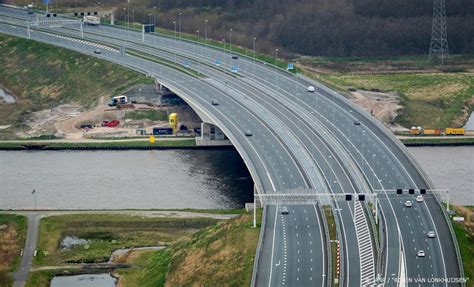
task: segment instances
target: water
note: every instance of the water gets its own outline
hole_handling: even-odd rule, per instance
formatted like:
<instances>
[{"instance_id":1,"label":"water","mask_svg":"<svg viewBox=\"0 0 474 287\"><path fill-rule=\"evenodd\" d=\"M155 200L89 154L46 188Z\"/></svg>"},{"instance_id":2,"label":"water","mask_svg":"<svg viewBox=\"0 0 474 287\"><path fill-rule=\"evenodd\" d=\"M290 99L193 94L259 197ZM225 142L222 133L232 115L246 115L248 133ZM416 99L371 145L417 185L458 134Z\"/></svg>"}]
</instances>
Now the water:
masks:
<instances>
[{"instance_id":1,"label":"water","mask_svg":"<svg viewBox=\"0 0 474 287\"><path fill-rule=\"evenodd\" d=\"M0 209L32 209L35 205L39 209L102 209L137 208L242 208L245 202L253 202L253 182L242 160L235 150L153 150L147 151L42 151L33 152L13 151L0 151ZM32 194L34 188L36 193Z\"/></svg>"},{"instance_id":2,"label":"water","mask_svg":"<svg viewBox=\"0 0 474 287\"><path fill-rule=\"evenodd\" d=\"M81 239L77 237L65 236L61 241L60 245L60 249L63 250L70 249L77 246L84 245L88 244L90 241L83 239Z\"/></svg>"},{"instance_id":3,"label":"water","mask_svg":"<svg viewBox=\"0 0 474 287\"><path fill-rule=\"evenodd\" d=\"M244 203L253 201L253 188L250 176L238 153L232 150L157 150L155 151L50 151L27 152L17 151L0 151L0 209L32 209L35 205L35 195L37 208L52 209L100 209L137 208L228 208L243 207ZM449 188L451 202L464 205L474 205L474 146L462 147L414 147L409 149L419 161L438 188ZM36 195L30 192L36 188Z\"/></svg>"},{"instance_id":4,"label":"water","mask_svg":"<svg viewBox=\"0 0 474 287\"><path fill-rule=\"evenodd\" d=\"M437 189L449 189L450 202L460 205L474 205L474 146L460 146L456 147L411 147L409 149L422 166L435 185ZM445 199L445 194L441 194L444 201Z\"/></svg>"},{"instance_id":5,"label":"water","mask_svg":"<svg viewBox=\"0 0 474 287\"><path fill-rule=\"evenodd\" d=\"M107 273L105 274L89 274L69 276L63 276L53 277L51 282L50 287L115 287L117 280L109 274Z\"/></svg>"},{"instance_id":6,"label":"water","mask_svg":"<svg viewBox=\"0 0 474 287\"><path fill-rule=\"evenodd\" d=\"M0 88L0 98L3 98L6 103L15 103L15 98L4 90Z\"/></svg>"}]
</instances>

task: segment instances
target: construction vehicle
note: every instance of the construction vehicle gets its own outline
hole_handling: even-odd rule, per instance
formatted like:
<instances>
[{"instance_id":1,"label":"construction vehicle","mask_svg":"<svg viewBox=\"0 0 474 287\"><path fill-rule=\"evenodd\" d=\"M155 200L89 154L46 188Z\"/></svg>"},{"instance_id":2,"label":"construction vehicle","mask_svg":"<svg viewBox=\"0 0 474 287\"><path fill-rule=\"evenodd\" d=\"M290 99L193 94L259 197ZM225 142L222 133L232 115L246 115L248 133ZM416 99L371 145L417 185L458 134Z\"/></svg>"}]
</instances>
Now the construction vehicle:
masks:
<instances>
[{"instance_id":1,"label":"construction vehicle","mask_svg":"<svg viewBox=\"0 0 474 287\"><path fill-rule=\"evenodd\" d=\"M446 128L445 130L445 134L448 135L464 135L465 133L465 132L464 128Z\"/></svg>"},{"instance_id":2,"label":"construction vehicle","mask_svg":"<svg viewBox=\"0 0 474 287\"><path fill-rule=\"evenodd\" d=\"M112 98L111 99L108 104L110 106L117 106L119 104L127 104L128 102L128 97L124 95L120 95L122 96L116 96Z\"/></svg>"},{"instance_id":3,"label":"construction vehicle","mask_svg":"<svg viewBox=\"0 0 474 287\"><path fill-rule=\"evenodd\" d=\"M98 16L84 16L83 21L84 25L85 24L96 26L100 25L100 17Z\"/></svg>"},{"instance_id":4,"label":"construction vehicle","mask_svg":"<svg viewBox=\"0 0 474 287\"><path fill-rule=\"evenodd\" d=\"M464 128L447 128L443 130L444 129L425 129L421 127L412 127L410 130L410 134L412 135L435 136L447 135L449 136L462 135L466 134Z\"/></svg>"}]
</instances>

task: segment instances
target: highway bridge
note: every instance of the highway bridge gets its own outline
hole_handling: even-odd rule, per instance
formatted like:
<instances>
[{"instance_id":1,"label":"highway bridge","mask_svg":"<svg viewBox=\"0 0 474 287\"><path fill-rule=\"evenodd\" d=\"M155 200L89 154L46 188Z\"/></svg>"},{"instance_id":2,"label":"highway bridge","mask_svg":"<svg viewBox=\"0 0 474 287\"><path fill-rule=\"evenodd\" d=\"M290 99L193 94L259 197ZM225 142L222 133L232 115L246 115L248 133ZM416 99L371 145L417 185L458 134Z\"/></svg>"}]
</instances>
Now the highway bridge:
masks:
<instances>
[{"instance_id":1,"label":"highway bridge","mask_svg":"<svg viewBox=\"0 0 474 287\"><path fill-rule=\"evenodd\" d=\"M47 43L91 55L134 69L156 79L186 101L197 113L206 124L214 125L223 131L243 158L254 180L256 192L264 206L263 223L256 259L252 284L256 286L332 286L335 279L342 286L462 286L447 281L462 277L463 272L456 240L446 214L436 194L432 183L402 144L380 123L336 92L306 77L290 73L246 55L238 55L230 50L219 49L199 43L158 34L143 34L139 31L109 25L93 26L82 25L78 20L60 16L54 20L47 20L43 14L29 15L25 10L0 6L0 32ZM328 210L334 214L338 238L331 240L326 215ZM404 201L413 199L423 188L428 190L422 203L414 203L413 208L405 208ZM339 275L334 275L336 267L331 248L334 243L341 246ZM427 231L436 231L436 239L427 238ZM417 257L418 249L426 252L426 258ZM175 67L173 63L189 67L191 71ZM312 94L306 90L312 84L317 90ZM288 208L289 214L280 214L283 206ZM403 189L403 194L397 194L396 189ZM354 195L347 201L346 194ZM365 195L364 201L356 195ZM421 280L431 280L428 285ZM408 194L410 188L416 194ZM101 54L93 53L100 48ZM253 136L245 135L250 130Z\"/></svg>"}]
</instances>

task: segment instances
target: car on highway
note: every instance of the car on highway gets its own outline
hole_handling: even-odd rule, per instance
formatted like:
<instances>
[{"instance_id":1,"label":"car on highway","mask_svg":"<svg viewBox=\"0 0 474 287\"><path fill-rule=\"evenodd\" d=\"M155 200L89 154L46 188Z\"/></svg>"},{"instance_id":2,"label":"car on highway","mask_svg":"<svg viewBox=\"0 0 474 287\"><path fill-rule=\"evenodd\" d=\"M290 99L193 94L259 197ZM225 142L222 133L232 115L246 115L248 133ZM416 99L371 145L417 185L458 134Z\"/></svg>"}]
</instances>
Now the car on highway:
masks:
<instances>
[{"instance_id":1,"label":"car on highway","mask_svg":"<svg viewBox=\"0 0 474 287\"><path fill-rule=\"evenodd\" d=\"M280 213L284 215L289 214L288 208L284 206L282 207L281 208Z\"/></svg>"},{"instance_id":2,"label":"car on highway","mask_svg":"<svg viewBox=\"0 0 474 287\"><path fill-rule=\"evenodd\" d=\"M251 131L250 130L246 130L245 132L245 136L249 137L253 135Z\"/></svg>"},{"instance_id":3,"label":"car on highway","mask_svg":"<svg viewBox=\"0 0 474 287\"><path fill-rule=\"evenodd\" d=\"M236 55L232 55L232 59L238 59L238 56Z\"/></svg>"},{"instance_id":4,"label":"car on highway","mask_svg":"<svg viewBox=\"0 0 474 287\"><path fill-rule=\"evenodd\" d=\"M354 121L354 125L360 125L361 124L360 121L356 120Z\"/></svg>"},{"instance_id":5,"label":"car on highway","mask_svg":"<svg viewBox=\"0 0 474 287\"><path fill-rule=\"evenodd\" d=\"M404 204L405 206L406 207L412 207L413 203L412 205L412 201L408 200L407 201L406 200Z\"/></svg>"},{"instance_id":6,"label":"car on highway","mask_svg":"<svg viewBox=\"0 0 474 287\"><path fill-rule=\"evenodd\" d=\"M427 237L430 238L435 238L436 236L434 231L430 231L427 233Z\"/></svg>"},{"instance_id":7,"label":"car on highway","mask_svg":"<svg viewBox=\"0 0 474 287\"><path fill-rule=\"evenodd\" d=\"M101 54L103 52L99 49L97 49L93 51L95 52L93 53L97 54Z\"/></svg>"},{"instance_id":8,"label":"car on highway","mask_svg":"<svg viewBox=\"0 0 474 287\"><path fill-rule=\"evenodd\" d=\"M315 92L315 87L313 86L308 86L307 89L308 92Z\"/></svg>"},{"instance_id":9,"label":"car on highway","mask_svg":"<svg viewBox=\"0 0 474 287\"><path fill-rule=\"evenodd\" d=\"M219 105L218 101L216 100L212 100L211 104L215 106Z\"/></svg>"},{"instance_id":10,"label":"car on highway","mask_svg":"<svg viewBox=\"0 0 474 287\"><path fill-rule=\"evenodd\" d=\"M418 195L417 197L416 195L416 202L423 202L423 196L422 195Z\"/></svg>"},{"instance_id":11,"label":"car on highway","mask_svg":"<svg viewBox=\"0 0 474 287\"><path fill-rule=\"evenodd\" d=\"M425 253L424 250L420 250L417 252L417 256L420 257L425 257Z\"/></svg>"}]
</instances>

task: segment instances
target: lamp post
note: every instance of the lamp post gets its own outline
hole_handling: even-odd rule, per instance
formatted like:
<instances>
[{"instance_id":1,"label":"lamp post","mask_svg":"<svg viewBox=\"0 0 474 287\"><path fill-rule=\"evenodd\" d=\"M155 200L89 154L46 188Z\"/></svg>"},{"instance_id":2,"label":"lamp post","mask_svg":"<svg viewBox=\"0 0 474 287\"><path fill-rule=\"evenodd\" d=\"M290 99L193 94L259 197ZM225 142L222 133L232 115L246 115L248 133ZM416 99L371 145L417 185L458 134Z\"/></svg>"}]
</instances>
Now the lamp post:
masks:
<instances>
[{"instance_id":1,"label":"lamp post","mask_svg":"<svg viewBox=\"0 0 474 287\"><path fill-rule=\"evenodd\" d=\"M200 46L199 48L200 42L200 31L198 30L196 31L197 35L198 42L197 49L197 54L199 55Z\"/></svg>"},{"instance_id":2,"label":"lamp post","mask_svg":"<svg viewBox=\"0 0 474 287\"><path fill-rule=\"evenodd\" d=\"M32 193L34 196L34 210L38 209L37 208L37 198L36 191L37 190L33 189Z\"/></svg>"},{"instance_id":3,"label":"lamp post","mask_svg":"<svg viewBox=\"0 0 474 287\"><path fill-rule=\"evenodd\" d=\"M373 177L372 182L372 189L375 190L375 169L374 167L376 154L372 154L372 173Z\"/></svg>"},{"instance_id":4,"label":"lamp post","mask_svg":"<svg viewBox=\"0 0 474 287\"><path fill-rule=\"evenodd\" d=\"M180 12L178 16L178 20L179 32L179 39L181 39L181 18L182 12Z\"/></svg>"},{"instance_id":5,"label":"lamp post","mask_svg":"<svg viewBox=\"0 0 474 287\"><path fill-rule=\"evenodd\" d=\"M256 37L253 37L253 54L254 70L254 75L256 75L256 65L255 61L256 51Z\"/></svg>"},{"instance_id":6,"label":"lamp post","mask_svg":"<svg viewBox=\"0 0 474 287\"><path fill-rule=\"evenodd\" d=\"M173 21L174 27L174 33L175 43L177 39L176 40L177 36L176 25L176 21ZM177 62L176 50L174 50L174 56L175 64L176 66Z\"/></svg>"},{"instance_id":7,"label":"lamp post","mask_svg":"<svg viewBox=\"0 0 474 287\"><path fill-rule=\"evenodd\" d=\"M208 57L208 49L207 42L208 38L207 33L207 25L208 21L206 18L205 23L205 42L206 60Z\"/></svg>"},{"instance_id":8,"label":"lamp post","mask_svg":"<svg viewBox=\"0 0 474 287\"><path fill-rule=\"evenodd\" d=\"M231 53L232 55L232 50L231 46L232 44L232 35L233 29L231 28L229 32L230 37L229 46L229 53L232 57Z\"/></svg>"},{"instance_id":9,"label":"lamp post","mask_svg":"<svg viewBox=\"0 0 474 287\"><path fill-rule=\"evenodd\" d=\"M279 49L277 47L275 50L275 66L277 69L278 53ZM275 74L275 78L277 89L278 87L278 72L276 69Z\"/></svg>"}]
</instances>

